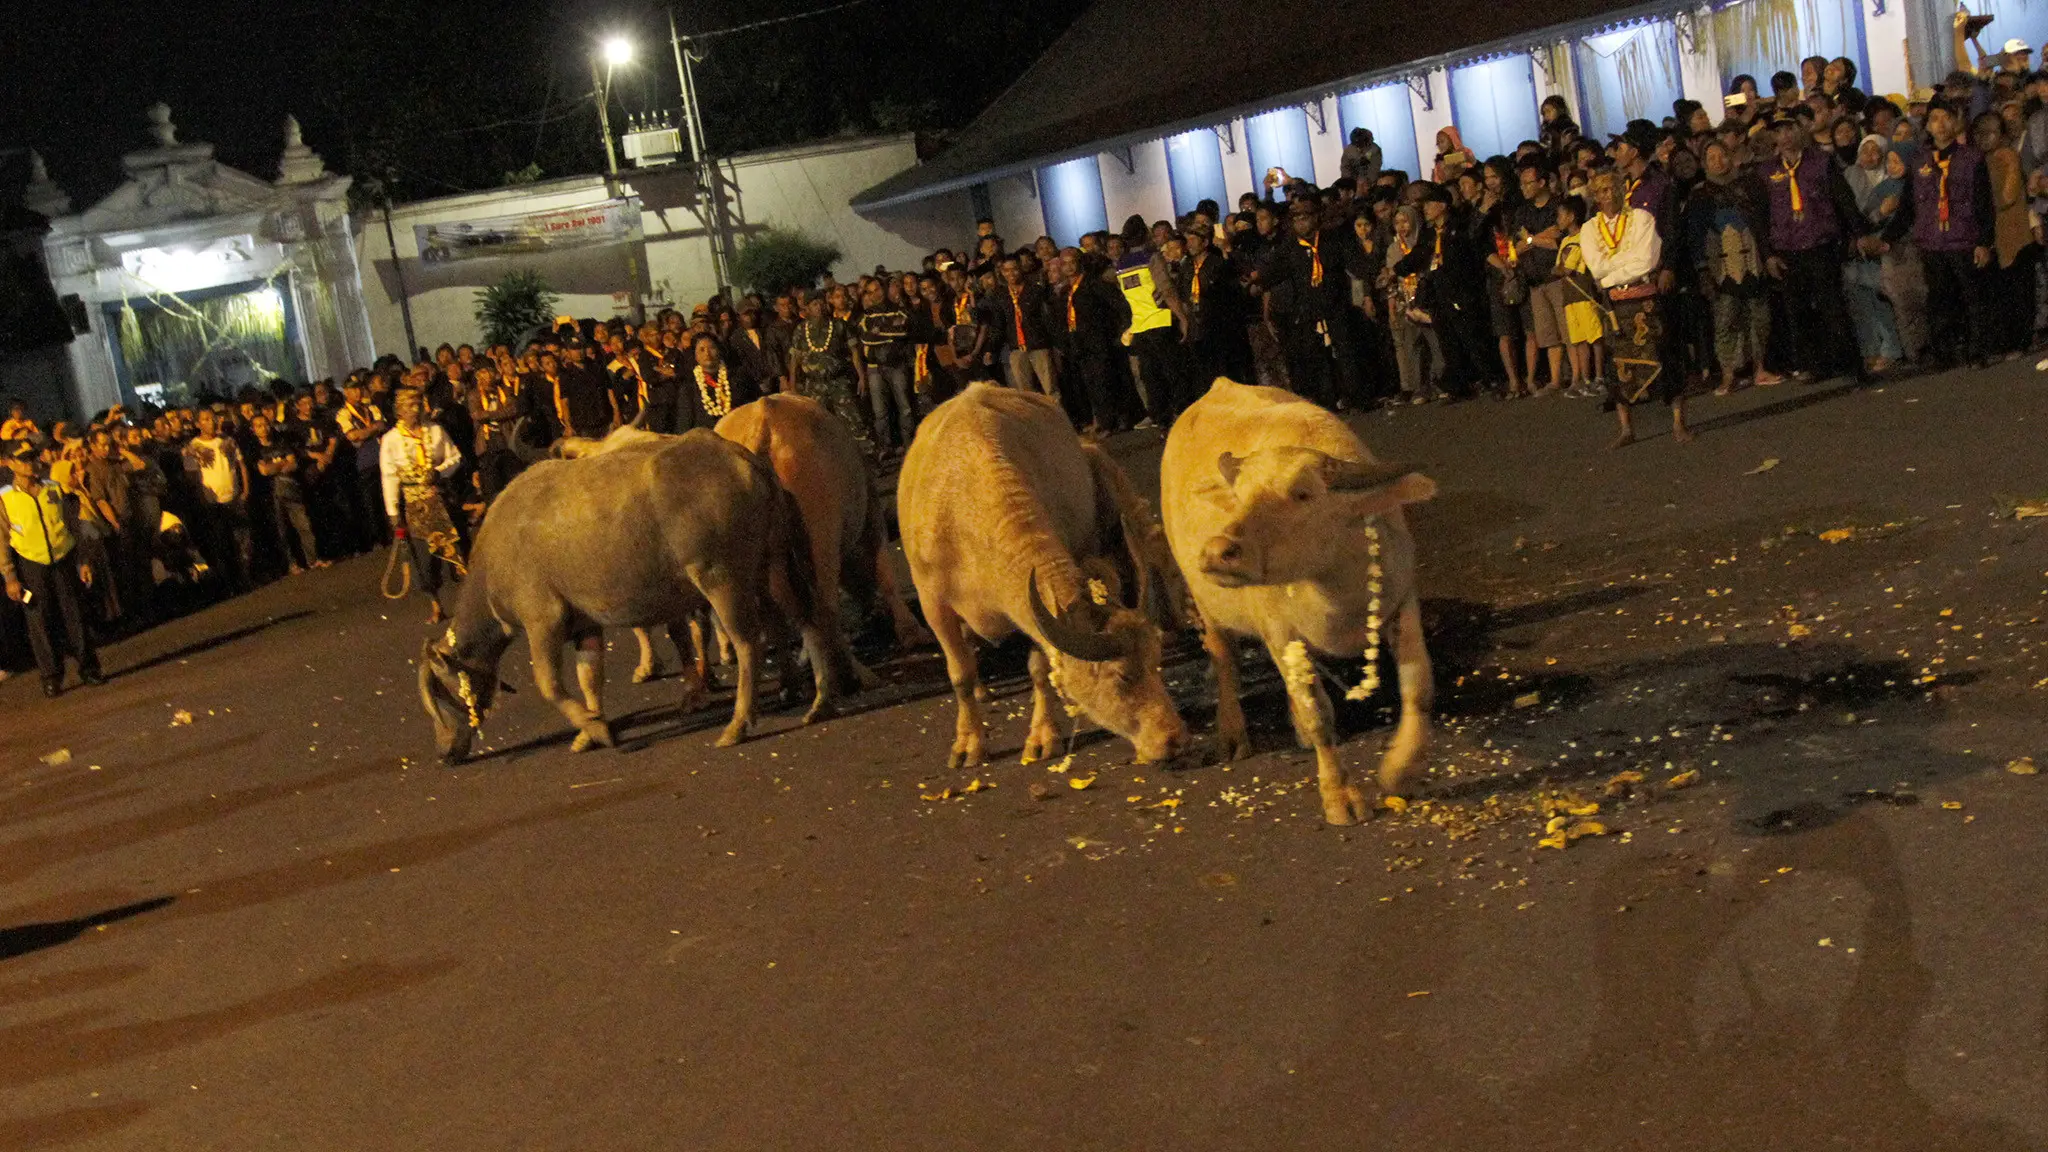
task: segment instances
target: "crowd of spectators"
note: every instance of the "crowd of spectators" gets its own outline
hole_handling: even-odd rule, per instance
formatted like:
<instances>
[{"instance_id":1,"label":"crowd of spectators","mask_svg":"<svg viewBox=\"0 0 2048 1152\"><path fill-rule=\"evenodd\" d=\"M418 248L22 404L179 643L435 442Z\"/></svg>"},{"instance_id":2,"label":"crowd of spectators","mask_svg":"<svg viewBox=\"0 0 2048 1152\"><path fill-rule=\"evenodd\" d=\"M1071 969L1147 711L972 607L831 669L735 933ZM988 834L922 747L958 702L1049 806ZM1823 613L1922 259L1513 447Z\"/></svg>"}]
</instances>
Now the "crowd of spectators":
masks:
<instances>
[{"instance_id":1,"label":"crowd of spectators","mask_svg":"<svg viewBox=\"0 0 2048 1152\"><path fill-rule=\"evenodd\" d=\"M99 678L92 639L146 626L168 613L402 540L433 608L473 526L523 464L562 436L597 437L628 423L666 433L711 426L734 406L775 391L811 395L843 419L879 468L902 454L930 407L981 379L1053 395L1085 435L1167 425L1217 375L1285 387L1335 409L1556 393L1598 400L1618 415L1617 447L1633 441L1632 408L1662 401L1682 442L1688 394L1987 363L2029 352L2045 328L2041 220L2048 211L2048 80L2020 41L1970 59L1983 19L1957 15L1956 69L1938 90L1881 98L1860 91L1853 62L1812 58L1760 86L1738 76L1718 110L1681 99L1661 124L1639 119L1605 142L1584 136L1559 97L1543 103L1540 134L1507 156L1478 157L1445 128L1428 174L1389 169L1369 130L1353 131L1339 178L1322 188L1275 168L1228 213L1211 200L1177 221L1136 218L1063 249L1047 236L1013 250L986 219L969 246L932 252L918 268L662 311L643 324L566 318L518 346L444 346L299 389L285 386L41 428L15 404L0 436L15 483L0 492L8 596L28 614L0 607L0 649L26 632L48 691L59 691L68 650L88 683Z\"/></svg>"}]
</instances>

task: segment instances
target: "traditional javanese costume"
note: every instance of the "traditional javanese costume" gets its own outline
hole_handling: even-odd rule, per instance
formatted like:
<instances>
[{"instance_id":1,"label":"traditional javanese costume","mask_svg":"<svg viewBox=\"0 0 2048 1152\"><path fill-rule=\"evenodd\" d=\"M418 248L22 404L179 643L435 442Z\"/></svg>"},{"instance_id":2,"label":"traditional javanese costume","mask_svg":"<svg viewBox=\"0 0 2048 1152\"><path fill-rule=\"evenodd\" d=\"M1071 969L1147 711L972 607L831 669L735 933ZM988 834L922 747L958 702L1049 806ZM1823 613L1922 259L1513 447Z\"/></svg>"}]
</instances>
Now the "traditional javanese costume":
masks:
<instances>
[{"instance_id":1,"label":"traditional javanese costume","mask_svg":"<svg viewBox=\"0 0 2048 1152\"><path fill-rule=\"evenodd\" d=\"M1580 245L1587 267L1607 296L1613 330L1610 338L1616 379L1610 383L1610 399L1619 404L1635 404L1654 397L1672 404L1681 393L1683 376L1663 371L1664 320L1656 282L1661 265L1661 242L1653 215L1641 208L1626 208L1618 215L1597 214L1581 228Z\"/></svg>"},{"instance_id":2,"label":"traditional javanese costume","mask_svg":"<svg viewBox=\"0 0 2048 1152\"><path fill-rule=\"evenodd\" d=\"M385 434L379 447L386 511L392 523L404 527L422 589L433 596L443 581L435 560L462 576L466 574L461 540L441 492L440 483L461 468L462 459L445 432L436 424L423 423L410 428L402 424Z\"/></svg>"}]
</instances>

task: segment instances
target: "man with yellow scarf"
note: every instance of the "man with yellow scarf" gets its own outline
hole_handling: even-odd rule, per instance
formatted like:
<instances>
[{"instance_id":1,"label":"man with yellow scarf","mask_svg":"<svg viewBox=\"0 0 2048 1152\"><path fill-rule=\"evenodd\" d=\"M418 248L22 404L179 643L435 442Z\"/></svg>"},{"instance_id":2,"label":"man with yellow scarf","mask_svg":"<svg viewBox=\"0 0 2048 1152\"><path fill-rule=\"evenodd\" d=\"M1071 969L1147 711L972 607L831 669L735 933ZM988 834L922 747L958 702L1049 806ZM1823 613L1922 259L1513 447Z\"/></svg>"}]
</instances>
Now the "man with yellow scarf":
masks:
<instances>
[{"instance_id":1,"label":"man with yellow scarf","mask_svg":"<svg viewBox=\"0 0 2048 1152\"><path fill-rule=\"evenodd\" d=\"M47 697L61 693L66 650L75 657L81 681L89 686L103 683L94 641L82 610L94 575L90 566L80 561L76 548L79 537L76 519L58 486L43 476L35 446L24 439L6 443L7 465L13 481L0 489L0 574L8 598L23 605L31 644ZM58 644L60 627L64 644Z\"/></svg>"}]
</instances>

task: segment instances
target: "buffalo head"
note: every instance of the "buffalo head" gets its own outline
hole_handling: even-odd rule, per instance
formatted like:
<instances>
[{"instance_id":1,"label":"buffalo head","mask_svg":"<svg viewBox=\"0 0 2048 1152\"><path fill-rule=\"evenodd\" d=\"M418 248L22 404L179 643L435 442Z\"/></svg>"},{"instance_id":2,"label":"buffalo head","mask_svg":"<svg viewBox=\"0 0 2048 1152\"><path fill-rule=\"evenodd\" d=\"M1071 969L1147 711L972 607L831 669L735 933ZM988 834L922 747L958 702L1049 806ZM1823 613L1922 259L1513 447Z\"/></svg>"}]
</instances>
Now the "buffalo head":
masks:
<instances>
[{"instance_id":1,"label":"buffalo head","mask_svg":"<svg viewBox=\"0 0 2048 1152\"><path fill-rule=\"evenodd\" d=\"M423 647L419 663L419 689L422 702L434 725L437 750L445 761L455 764L467 758L483 715L491 706L499 681L494 671L468 668L460 663L444 641L428 641Z\"/></svg>"},{"instance_id":2,"label":"buffalo head","mask_svg":"<svg viewBox=\"0 0 2048 1152\"><path fill-rule=\"evenodd\" d=\"M1140 762L1168 761L1181 753L1188 740L1187 729L1165 687L1161 670L1162 632L1140 609L1123 604L1112 567L1103 564L1089 573L1088 584L1102 591L1099 603L1085 584L1081 593L1056 613L1045 605L1035 573L1026 577L1029 605L1039 635L1049 647L1055 687L1099 724L1132 742Z\"/></svg>"},{"instance_id":3,"label":"buffalo head","mask_svg":"<svg viewBox=\"0 0 2048 1152\"><path fill-rule=\"evenodd\" d=\"M1407 465L1343 460L1309 447L1268 448L1240 457L1225 451L1218 460L1218 484L1206 486L1203 494L1233 513L1221 531L1203 544L1200 560L1201 575L1224 587L1289 583L1313 579L1340 566L1356 563L1364 550L1361 536L1371 520L1408 504L1430 499L1436 493L1436 484Z\"/></svg>"}]
</instances>

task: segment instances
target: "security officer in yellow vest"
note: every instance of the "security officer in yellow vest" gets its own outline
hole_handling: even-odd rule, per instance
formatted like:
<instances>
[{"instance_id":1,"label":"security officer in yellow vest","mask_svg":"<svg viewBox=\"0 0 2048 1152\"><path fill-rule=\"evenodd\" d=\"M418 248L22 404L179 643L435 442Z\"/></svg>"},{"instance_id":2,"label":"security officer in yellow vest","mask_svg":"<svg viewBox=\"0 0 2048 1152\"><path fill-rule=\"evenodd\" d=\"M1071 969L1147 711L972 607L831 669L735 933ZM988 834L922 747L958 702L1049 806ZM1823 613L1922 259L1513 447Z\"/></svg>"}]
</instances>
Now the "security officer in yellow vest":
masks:
<instances>
[{"instance_id":1,"label":"security officer in yellow vest","mask_svg":"<svg viewBox=\"0 0 2048 1152\"><path fill-rule=\"evenodd\" d=\"M1131 353L1147 415L1137 427L1168 429L1179 412L1198 397L1193 358L1187 346L1191 334L1187 314L1163 253L1148 247L1149 235L1142 216L1133 215L1126 221L1122 233L1127 252L1115 269L1117 282L1131 313L1131 325L1121 337Z\"/></svg>"},{"instance_id":2,"label":"security officer in yellow vest","mask_svg":"<svg viewBox=\"0 0 2048 1152\"><path fill-rule=\"evenodd\" d=\"M103 682L93 640L82 611L94 573L76 555L77 525L59 487L43 477L34 444L18 439L4 445L13 483L0 488L0 571L8 598L23 604L32 649L42 677L45 696L55 697L61 691L64 672L63 653L67 650L75 656L81 681L92 686ZM57 628L63 628L65 647L57 647Z\"/></svg>"}]
</instances>

